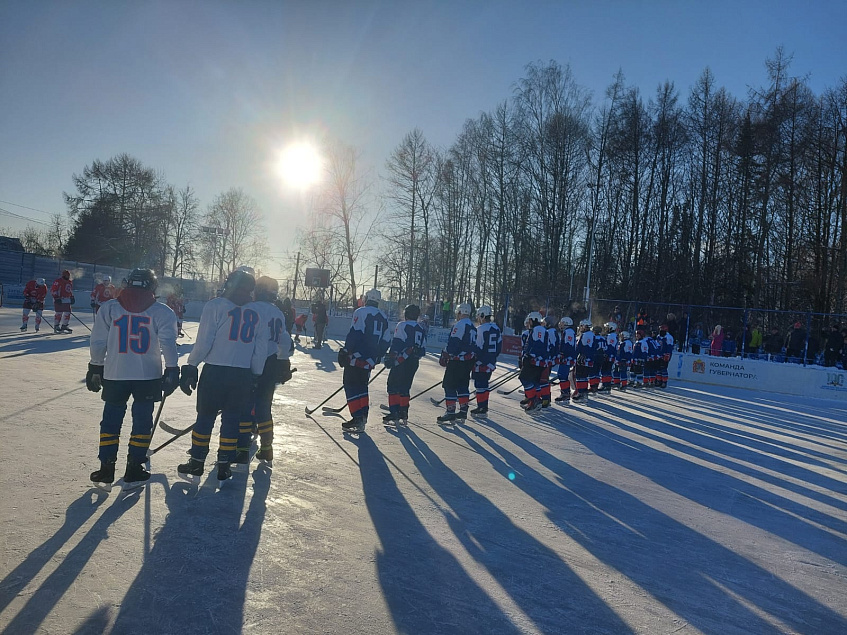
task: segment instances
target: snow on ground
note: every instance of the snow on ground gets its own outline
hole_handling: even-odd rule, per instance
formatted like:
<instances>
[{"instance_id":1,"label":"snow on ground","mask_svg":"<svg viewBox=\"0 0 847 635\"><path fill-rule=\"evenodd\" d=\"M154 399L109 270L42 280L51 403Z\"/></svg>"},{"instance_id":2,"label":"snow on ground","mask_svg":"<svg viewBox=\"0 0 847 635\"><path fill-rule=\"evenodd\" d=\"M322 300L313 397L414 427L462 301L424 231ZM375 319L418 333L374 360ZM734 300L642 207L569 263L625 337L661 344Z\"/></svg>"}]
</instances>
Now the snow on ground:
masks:
<instances>
[{"instance_id":1,"label":"snow on ground","mask_svg":"<svg viewBox=\"0 0 847 635\"><path fill-rule=\"evenodd\" d=\"M255 462L220 487L211 468L197 487L178 478L176 469L190 443L187 435L152 457L153 480L142 490L104 494L89 488L88 473L96 467L100 397L85 390L88 332L78 321L71 336L18 332L19 309L1 309L0 316L0 628L6 633L199 633L695 633L846 633L847 625L847 412L835 403L685 385L595 398L588 406L556 406L533 418L519 410L519 393L492 396L490 418L441 429L434 423L439 410L427 397L442 398L438 389L412 402L412 426L396 433L381 424L386 372L373 383L368 434L357 437L341 434L341 416L303 415L340 385L335 341L321 351L297 348L294 380L278 389L275 404L277 462L271 472ZM177 391L165 404L163 420L181 429L193 422L194 400ZM437 383L442 370L431 355L423 362L412 391ZM129 427L126 422L118 467L122 473ZM170 437L161 429L154 434L154 447ZM188 338L180 348L183 359L192 347Z\"/></svg>"}]
</instances>

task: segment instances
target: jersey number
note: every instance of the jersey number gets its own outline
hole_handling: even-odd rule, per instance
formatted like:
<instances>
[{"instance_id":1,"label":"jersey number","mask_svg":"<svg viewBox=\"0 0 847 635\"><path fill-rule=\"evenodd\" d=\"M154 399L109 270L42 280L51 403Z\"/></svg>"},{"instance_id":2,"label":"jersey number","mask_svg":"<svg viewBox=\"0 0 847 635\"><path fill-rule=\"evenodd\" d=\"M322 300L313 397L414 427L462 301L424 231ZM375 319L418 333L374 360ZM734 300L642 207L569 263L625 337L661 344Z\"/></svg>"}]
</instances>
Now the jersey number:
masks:
<instances>
[{"instance_id":1,"label":"jersey number","mask_svg":"<svg viewBox=\"0 0 847 635\"><path fill-rule=\"evenodd\" d=\"M118 328L119 348L119 353L126 353L130 351L139 354L146 354L150 345L150 334L148 326L150 322L150 316L128 315L123 315L112 323Z\"/></svg>"},{"instance_id":2,"label":"jersey number","mask_svg":"<svg viewBox=\"0 0 847 635\"><path fill-rule=\"evenodd\" d=\"M486 341L487 348L487 352L493 354L497 352L497 342L499 338L497 332L492 329L487 334L487 343Z\"/></svg>"},{"instance_id":3,"label":"jersey number","mask_svg":"<svg viewBox=\"0 0 847 635\"><path fill-rule=\"evenodd\" d=\"M277 318L272 318L268 323L270 334L270 340L278 344L281 332L283 328L283 323L281 319Z\"/></svg>"},{"instance_id":4,"label":"jersey number","mask_svg":"<svg viewBox=\"0 0 847 635\"><path fill-rule=\"evenodd\" d=\"M250 343L254 338L256 329L259 319L258 314L251 309L242 310L242 307L236 307L227 313L231 319L231 323L229 335L229 341L236 341L240 340L245 343Z\"/></svg>"}]
</instances>

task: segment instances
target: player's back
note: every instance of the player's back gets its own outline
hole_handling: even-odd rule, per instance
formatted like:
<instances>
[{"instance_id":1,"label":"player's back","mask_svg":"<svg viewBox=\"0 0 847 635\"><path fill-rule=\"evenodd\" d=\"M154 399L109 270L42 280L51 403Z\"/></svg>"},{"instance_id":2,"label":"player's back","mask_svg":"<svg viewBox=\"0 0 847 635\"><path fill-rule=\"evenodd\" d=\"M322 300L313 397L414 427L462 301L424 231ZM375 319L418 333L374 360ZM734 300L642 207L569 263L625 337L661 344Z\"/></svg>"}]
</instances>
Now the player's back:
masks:
<instances>
[{"instance_id":1,"label":"player's back","mask_svg":"<svg viewBox=\"0 0 847 635\"><path fill-rule=\"evenodd\" d=\"M251 302L240 307L224 296L207 301L202 313L194 347L189 357L189 364L196 366L201 362L214 365L242 368L253 368L254 374L261 374L267 352L267 327L261 321L257 303ZM256 371L255 355L257 348L262 348L261 363Z\"/></svg>"}]
</instances>

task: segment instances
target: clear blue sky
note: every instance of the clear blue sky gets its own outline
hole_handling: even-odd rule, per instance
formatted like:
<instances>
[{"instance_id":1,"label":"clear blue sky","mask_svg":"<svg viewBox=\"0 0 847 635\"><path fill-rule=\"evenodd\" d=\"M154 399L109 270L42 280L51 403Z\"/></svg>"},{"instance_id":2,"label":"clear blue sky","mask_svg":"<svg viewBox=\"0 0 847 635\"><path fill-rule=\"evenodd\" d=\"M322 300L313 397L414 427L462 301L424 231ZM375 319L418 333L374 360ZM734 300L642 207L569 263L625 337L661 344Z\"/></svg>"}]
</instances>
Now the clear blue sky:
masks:
<instances>
[{"instance_id":1,"label":"clear blue sky","mask_svg":"<svg viewBox=\"0 0 847 635\"><path fill-rule=\"evenodd\" d=\"M71 175L97 158L105 160L125 151L160 171L176 186L194 185L204 208L218 192L241 186L258 201L267 218L273 253L287 248L303 212L298 197L283 189L269 167L278 148L303 132L328 133L362 150L364 165L378 175L392 149L416 126L438 147L448 146L467 120L507 99L528 62L555 60L570 65L578 82L593 91L597 102L618 69L649 98L659 83L672 79L685 101L691 85L708 65L719 83L739 98L767 82L764 62L781 45L794 57L791 74L810 77L811 88L818 94L847 74L847 1L600 1L338 1L98 1L0 0L0 201L63 214L62 191L72 190ZM0 202L0 208L42 221L47 215ZM0 213L0 226L18 227L25 223Z\"/></svg>"}]
</instances>

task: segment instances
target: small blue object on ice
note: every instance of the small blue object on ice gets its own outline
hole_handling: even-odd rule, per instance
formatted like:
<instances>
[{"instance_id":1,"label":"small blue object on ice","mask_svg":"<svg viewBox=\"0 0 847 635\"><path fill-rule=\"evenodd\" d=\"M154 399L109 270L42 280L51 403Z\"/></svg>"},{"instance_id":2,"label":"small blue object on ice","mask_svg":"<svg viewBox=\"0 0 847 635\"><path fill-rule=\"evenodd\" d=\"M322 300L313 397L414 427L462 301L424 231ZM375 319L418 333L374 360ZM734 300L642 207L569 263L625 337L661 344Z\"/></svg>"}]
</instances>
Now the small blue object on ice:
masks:
<instances>
[{"instance_id":1,"label":"small blue object on ice","mask_svg":"<svg viewBox=\"0 0 847 635\"><path fill-rule=\"evenodd\" d=\"M515 473L513 472L509 472L508 475L508 477L510 481L514 481L516 477Z\"/></svg>"}]
</instances>

